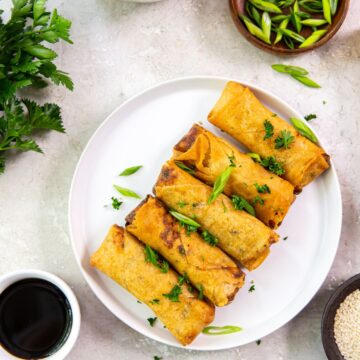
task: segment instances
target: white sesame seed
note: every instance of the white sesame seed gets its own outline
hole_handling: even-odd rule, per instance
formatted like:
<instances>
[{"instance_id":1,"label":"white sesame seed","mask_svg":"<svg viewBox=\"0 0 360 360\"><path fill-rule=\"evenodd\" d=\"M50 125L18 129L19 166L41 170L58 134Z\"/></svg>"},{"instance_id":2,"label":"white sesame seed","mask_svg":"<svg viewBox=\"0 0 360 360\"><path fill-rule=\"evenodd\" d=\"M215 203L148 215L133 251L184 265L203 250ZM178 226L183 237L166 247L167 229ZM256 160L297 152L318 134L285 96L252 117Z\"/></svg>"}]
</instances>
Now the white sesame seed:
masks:
<instances>
[{"instance_id":1,"label":"white sesame seed","mask_svg":"<svg viewBox=\"0 0 360 360\"><path fill-rule=\"evenodd\" d=\"M345 360L360 360L360 290L358 289L348 295L338 308L335 316L334 327L334 336L338 347Z\"/></svg>"}]
</instances>

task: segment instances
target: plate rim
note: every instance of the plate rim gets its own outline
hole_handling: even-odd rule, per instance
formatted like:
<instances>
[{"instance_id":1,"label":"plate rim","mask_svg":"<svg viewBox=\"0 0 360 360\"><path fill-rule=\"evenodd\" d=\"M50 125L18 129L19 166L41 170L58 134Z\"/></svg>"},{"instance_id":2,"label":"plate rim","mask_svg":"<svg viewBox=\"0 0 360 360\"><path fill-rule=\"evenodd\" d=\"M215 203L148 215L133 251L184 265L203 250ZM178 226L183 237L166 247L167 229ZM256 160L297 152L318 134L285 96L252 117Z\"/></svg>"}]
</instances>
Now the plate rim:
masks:
<instances>
[{"instance_id":1,"label":"plate rim","mask_svg":"<svg viewBox=\"0 0 360 360\"><path fill-rule=\"evenodd\" d=\"M90 277L82 266L80 258L76 250L71 218L72 212L72 202L75 184L81 163L88 149L99 132L118 111L137 98L142 96L150 92L169 85L182 82L203 80L208 81L221 81L225 82L234 81L251 88L272 98L279 104L284 107L289 109L299 117L303 122L303 116L290 105L272 92L252 83L231 77L207 75L199 75L195 76L189 76L179 77L157 83L155 85L149 86L126 99L113 110L97 127L88 140L79 157L72 177L68 199L68 222L71 247L77 264L84 279L96 297L116 318L128 326L142 335L167 345L187 350L206 351L219 351L249 344L250 342L227 344L223 345L211 346L204 348L191 345L185 347L175 342L171 342L157 335L153 331L146 334L135 324L121 318L112 310L98 294L93 285ZM320 289L330 271L339 247L341 235L343 212L341 189L335 165L330 157L331 168L327 170L332 172L337 198L339 204L336 229L336 233L337 243L328 259L329 266L318 280L313 292L301 301L301 305L297 304L294 310L290 311L290 315L283 319L264 331L259 338L263 338L268 335L284 326L293 319L305 308ZM310 124L307 124L314 133L320 139L317 133Z\"/></svg>"}]
</instances>

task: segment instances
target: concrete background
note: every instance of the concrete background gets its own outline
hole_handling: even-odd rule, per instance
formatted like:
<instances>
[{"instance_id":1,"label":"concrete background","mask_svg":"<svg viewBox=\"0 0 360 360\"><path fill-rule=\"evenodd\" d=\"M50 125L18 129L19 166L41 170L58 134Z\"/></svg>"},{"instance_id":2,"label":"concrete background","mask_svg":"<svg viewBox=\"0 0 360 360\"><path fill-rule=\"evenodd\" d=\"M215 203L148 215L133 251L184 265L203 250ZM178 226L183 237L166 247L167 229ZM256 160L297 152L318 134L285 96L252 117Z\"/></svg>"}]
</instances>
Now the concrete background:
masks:
<instances>
[{"instance_id":1,"label":"concrete background","mask_svg":"<svg viewBox=\"0 0 360 360\"><path fill-rule=\"evenodd\" d=\"M71 93L62 88L50 87L38 96L39 101L54 101L61 105L67 134L49 133L37 139L45 152L44 156L32 153L26 153L9 160L5 174L0 177L0 274L21 268L39 268L58 274L72 286L80 302L83 318L80 337L68 360L115 359L151 359L156 355L175 360L194 359L198 360L239 359L326 359L321 344L320 324L323 308L333 289L344 280L360 271L359 213L360 203L360 100L360 2L353 0L347 19L339 32L329 44L314 52L294 58L282 58L264 53L250 45L240 36L231 20L227 0L165 0L151 4L124 3L119 0L91 0L61 1L51 0L48 6L56 6L61 14L73 20L72 36L75 45L61 44L57 46L59 67L70 73L75 83L75 91ZM69 239L67 216L67 200L72 175L81 152L93 132L110 112L128 97L148 87L172 78L191 75L221 75L245 80L268 89L305 114L316 113L319 118L311 122L322 138L337 167L342 189L344 210L343 229L339 250L331 271L321 289L308 306L294 319L284 327L263 339L260 346L253 344L221 352L202 353L172 348L148 339L137 333L118 320L98 301L84 281L76 265ZM322 86L320 90L309 89L288 78L271 70L270 65L281 61L305 67Z\"/></svg>"}]
</instances>

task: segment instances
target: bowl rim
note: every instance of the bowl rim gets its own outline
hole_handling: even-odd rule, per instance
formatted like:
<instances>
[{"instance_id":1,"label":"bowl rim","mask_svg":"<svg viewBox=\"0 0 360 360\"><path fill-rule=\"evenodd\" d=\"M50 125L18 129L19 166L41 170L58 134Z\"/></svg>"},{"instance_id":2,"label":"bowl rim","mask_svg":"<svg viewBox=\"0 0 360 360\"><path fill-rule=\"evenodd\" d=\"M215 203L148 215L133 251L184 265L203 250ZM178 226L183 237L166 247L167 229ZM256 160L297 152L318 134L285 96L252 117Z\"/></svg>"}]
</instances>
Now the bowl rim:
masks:
<instances>
[{"instance_id":1,"label":"bowl rim","mask_svg":"<svg viewBox=\"0 0 360 360\"><path fill-rule=\"evenodd\" d=\"M326 303L323 313L321 323L321 333L322 343L325 353L329 360L339 360L344 359L336 342L333 335L331 336L329 332L328 328L326 328L327 322L333 322L336 314L336 312L340 305L345 299L349 295L356 290L360 288L360 273L351 277L339 285L333 292ZM352 288L352 285L358 282L359 284L357 288ZM335 303L339 304L334 308ZM335 350L336 354L333 354Z\"/></svg>"},{"instance_id":2,"label":"bowl rim","mask_svg":"<svg viewBox=\"0 0 360 360\"><path fill-rule=\"evenodd\" d=\"M55 352L44 358L44 360L64 360L69 355L77 340L79 334L81 322L81 313L78 301L73 291L66 282L56 275L46 271L34 269L22 269L6 273L0 276L0 294L11 285L19 281L32 278L45 280L57 286L64 294L70 304L72 312L72 325L68 337L59 349ZM10 360L21 359L7 352L4 348L0 346L0 358L5 360L9 359Z\"/></svg>"},{"instance_id":3,"label":"bowl rim","mask_svg":"<svg viewBox=\"0 0 360 360\"><path fill-rule=\"evenodd\" d=\"M329 41L338 31L344 22L349 10L350 4L350 0L342 0L344 3L344 8L337 22L332 24L332 26L328 32L318 41L312 45L305 48L299 48L293 49L281 48L277 47L272 44L270 45L263 42L252 35L250 33L239 18L237 11L237 5L236 7L237 0L229 0L229 4L231 16L234 22L236 27L242 36L249 42L253 45L262 50L265 51L280 55L296 55L311 51L316 49L320 47Z\"/></svg>"}]
</instances>

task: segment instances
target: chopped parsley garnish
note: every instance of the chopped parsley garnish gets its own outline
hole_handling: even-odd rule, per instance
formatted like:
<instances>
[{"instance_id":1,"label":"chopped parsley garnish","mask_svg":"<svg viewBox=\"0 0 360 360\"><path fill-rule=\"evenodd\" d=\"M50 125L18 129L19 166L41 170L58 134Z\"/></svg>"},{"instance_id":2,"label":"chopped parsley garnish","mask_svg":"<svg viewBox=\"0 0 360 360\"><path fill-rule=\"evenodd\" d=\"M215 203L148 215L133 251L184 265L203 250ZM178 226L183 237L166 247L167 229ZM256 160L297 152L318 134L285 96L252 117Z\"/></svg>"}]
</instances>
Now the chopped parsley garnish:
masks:
<instances>
[{"instance_id":1,"label":"chopped parsley garnish","mask_svg":"<svg viewBox=\"0 0 360 360\"><path fill-rule=\"evenodd\" d=\"M278 149L283 148L288 149L290 144L294 142L295 138L291 133L290 131L286 130L282 130L278 136L275 140L275 149Z\"/></svg>"},{"instance_id":2,"label":"chopped parsley garnish","mask_svg":"<svg viewBox=\"0 0 360 360\"><path fill-rule=\"evenodd\" d=\"M281 163L277 161L275 157L273 156L269 156L262 159L261 160L260 164L267 169L272 172L279 176L283 175L285 172Z\"/></svg>"},{"instance_id":3,"label":"chopped parsley garnish","mask_svg":"<svg viewBox=\"0 0 360 360\"><path fill-rule=\"evenodd\" d=\"M237 210L244 210L250 214L254 216L255 216L255 211L252 205L246 200L242 197L238 195L233 195L231 199L234 207Z\"/></svg>"},{"instance_id":4,"label":"chopped parsley garnish","mask_svg":"<svg viewBox=\"0 0 360 360\"><path fill-rule=\"evenodd\" d=\"M259 194L260 193L269 193L269 194L271 193L270 189L267 184L260 185L256 183L254 184Z\"/></svg>"},{"instance_id":5,"label":"chopped parsley garnish","mask_svg":"<svg viewBox=\"0 0 360 360\"><path fill-rule=\"evenodd\" d=\"M137 303L142 304L138 299L137 302Z\"/></svg>"},{"instance_id":6,"label":"chopped parsley garnish","mask_svg":"<svg viewBox=\"0 0 360 360\"><path fill-rule=\"evenodd\" d=\"M250 293L254 291L255 291L255 286L256 285L252 284L249 289L248 292L250 292Z\"/></svg>"},{"instance_id":7,"label":"chopped parsley garnish","mask_svg":"<svg viewBox=\"0 0 360 360\"><path fill-rule=\"evenodd\" d=\"M182 208L186 206L187 205L189 204L183 201L180 201L176 204L181 208Z\"/></svg>"},{"instance_id":8,"label":"chopped parsley garnish","mask_svg":"<svg viewBox=\"0 0 360 360\"><path fill-rule=\"evenodd\" d=\"M159 304L160 302L160 300L158 299L154 299L150 301L150 304Z\"/></svg>"},{"instance_id":9,"label":"chopped parsley garnish","mask_svg":"<svg viewBox=\"0 0 360 360\"><path fill-rule=\"evenodd\" d=\"M274 134L274 128L272 124L269 120L266 119L263 124L264 126L265 132L265 136L264 134L263 140L265 140L271 138Z\"/></svg>"},{"instance_id":10,"label":"chopped parsley garnish","mask_svg":"<svg viewBox=\"0 0 360 360\"><path fill-rule=\"evenodd\" d=\"M175 163L178 167L187 172L190 174L195 174L195 167L191 167L184 164L183 162L175 161Z\"/></svg>"},{"instance_id":11,"label":"chopped parsley garnish","mask_svg":"<svg viewBox=\"0 0 360 360\"><path fill-rule=\"evenodd\" d=\"M261 205L264 205L264 201L265 203L264 199L262 199L258 194L253 200L252 202L253 204L254 205L258 203Z\"/></svg>"},{"instance_id":12,"label":"chopped parsley garnish","mask_svg":"<svg viewBox=\"0 0 360 360\"><path fill-rule=\"evenodd\" d=\"M181 287L184 283L189 284L190 282L190 281L186 272L184 274L179 276L178 279L178 283Z\"/></svg>"},{"instance_id":13,"label":"chopped parsley garnish","mask_svg":"<svg viewBox=\"0 0 360 360\"><path fill-rule=\"evenodd\" d=\"M260 339L256 341L256 345L258 345L258 347L261 343L261 340Z\"/></svg>"},{"instance_id":14,"label":"chopped parsley garnish","mask_svg":"<svg viewBox=\"0 0 360 360\"><path fill-rule=\"evenodd\" d=\"M119 210L121 205L124 203L118 199L114 197L111 198L112 202L112 206L115 210Z\"/></svg>"},{"instance_id":15,"label":"chopped parsley garnish","mask_svg":"<svg viewBox=\"0 0 360 360\"><path fill-rule=\"evenodd\" d=\"M198 284L197 286L196 284L196 288L197 288L199 292L198 297L199 300L203 300L204 296L203 294L204 290L204 288L202 284Z\"/></svg>"},{"instance_id":16,"label":"chopped parsley garnish","mask_svg":"<svg viewBox=\"0 0 360 360\"><path fill-rule=\"evenodd\" d=\"M170 300L170 301L175 302L179 302L179 296L182 292L181 288L177 283L171 290L170 292L166 294L162 294L162 295Z\"/></svg>"},{"instance_id":17,"label":"chopped parsley garnish","mask_svg":"<svg viewBox=\"0 0 360 360\"><path fill-rule=\"evenodd\" d=\"M206 242L210 245L212 246L216 246L218 243L218 239L207 231L205 229L201 234L201 235Z\"/></svg>"},{"instance_id":18,"label":"chopped parsley garnish","mask_svg":"<svg viewBox=\"0 0 360 360\"><path fill-rule=\"evenodd\" d=\"M317 115L315 114L309 114L305 116L304 115L304 119L307 121L311 121L313 119L317 118Z\"/></svg>"},{"instance_id":19,"label":"chopped parsley garnish","mask_svg":"<svg viewBox=\"0 0 360 360\"><path fill-rule=\"evenodd\" d=\"M159 257L158 253L150 247L151 246L146 245L144 250L145 254L145 261L148 262L152 263L155 266L160 269L162 273L167 273L169 270L169 263L165 260Z\"/></svg>"},{"instance_id":20,"label":"chopped parsley garnish","mask_svg":"<svg viewBox=\"0 0 360 360\"><path fill-rule=\"evenodd\" d=\"M286 241L288 238L288 236L284 236L286 237L283 237L283 241Z\"/></svg>"},{"instance_id":21,"label":"chopped parsley garnish","mask_svg":"<svg viewBox=\"0 0 360 360\"><path fill-rule=\"evenodd\" d=\"M235 156L233 155L229 156L228 157L228 158L230 162L230 166L235 167L236 167L236 165L234 161L235 161Z\"/></svg>"},{"instance_id":22,"label":"chopped parsley garnish","mask_svg":"<svg viewBox=\"0 0 360 360\"><path fill-rule=\"evenodd\" d=\"M153 327L157 319L157 317L153 317L155 318L148 318L147 320L149 323L151 327Z\"/></svg>"}]
</instances>

